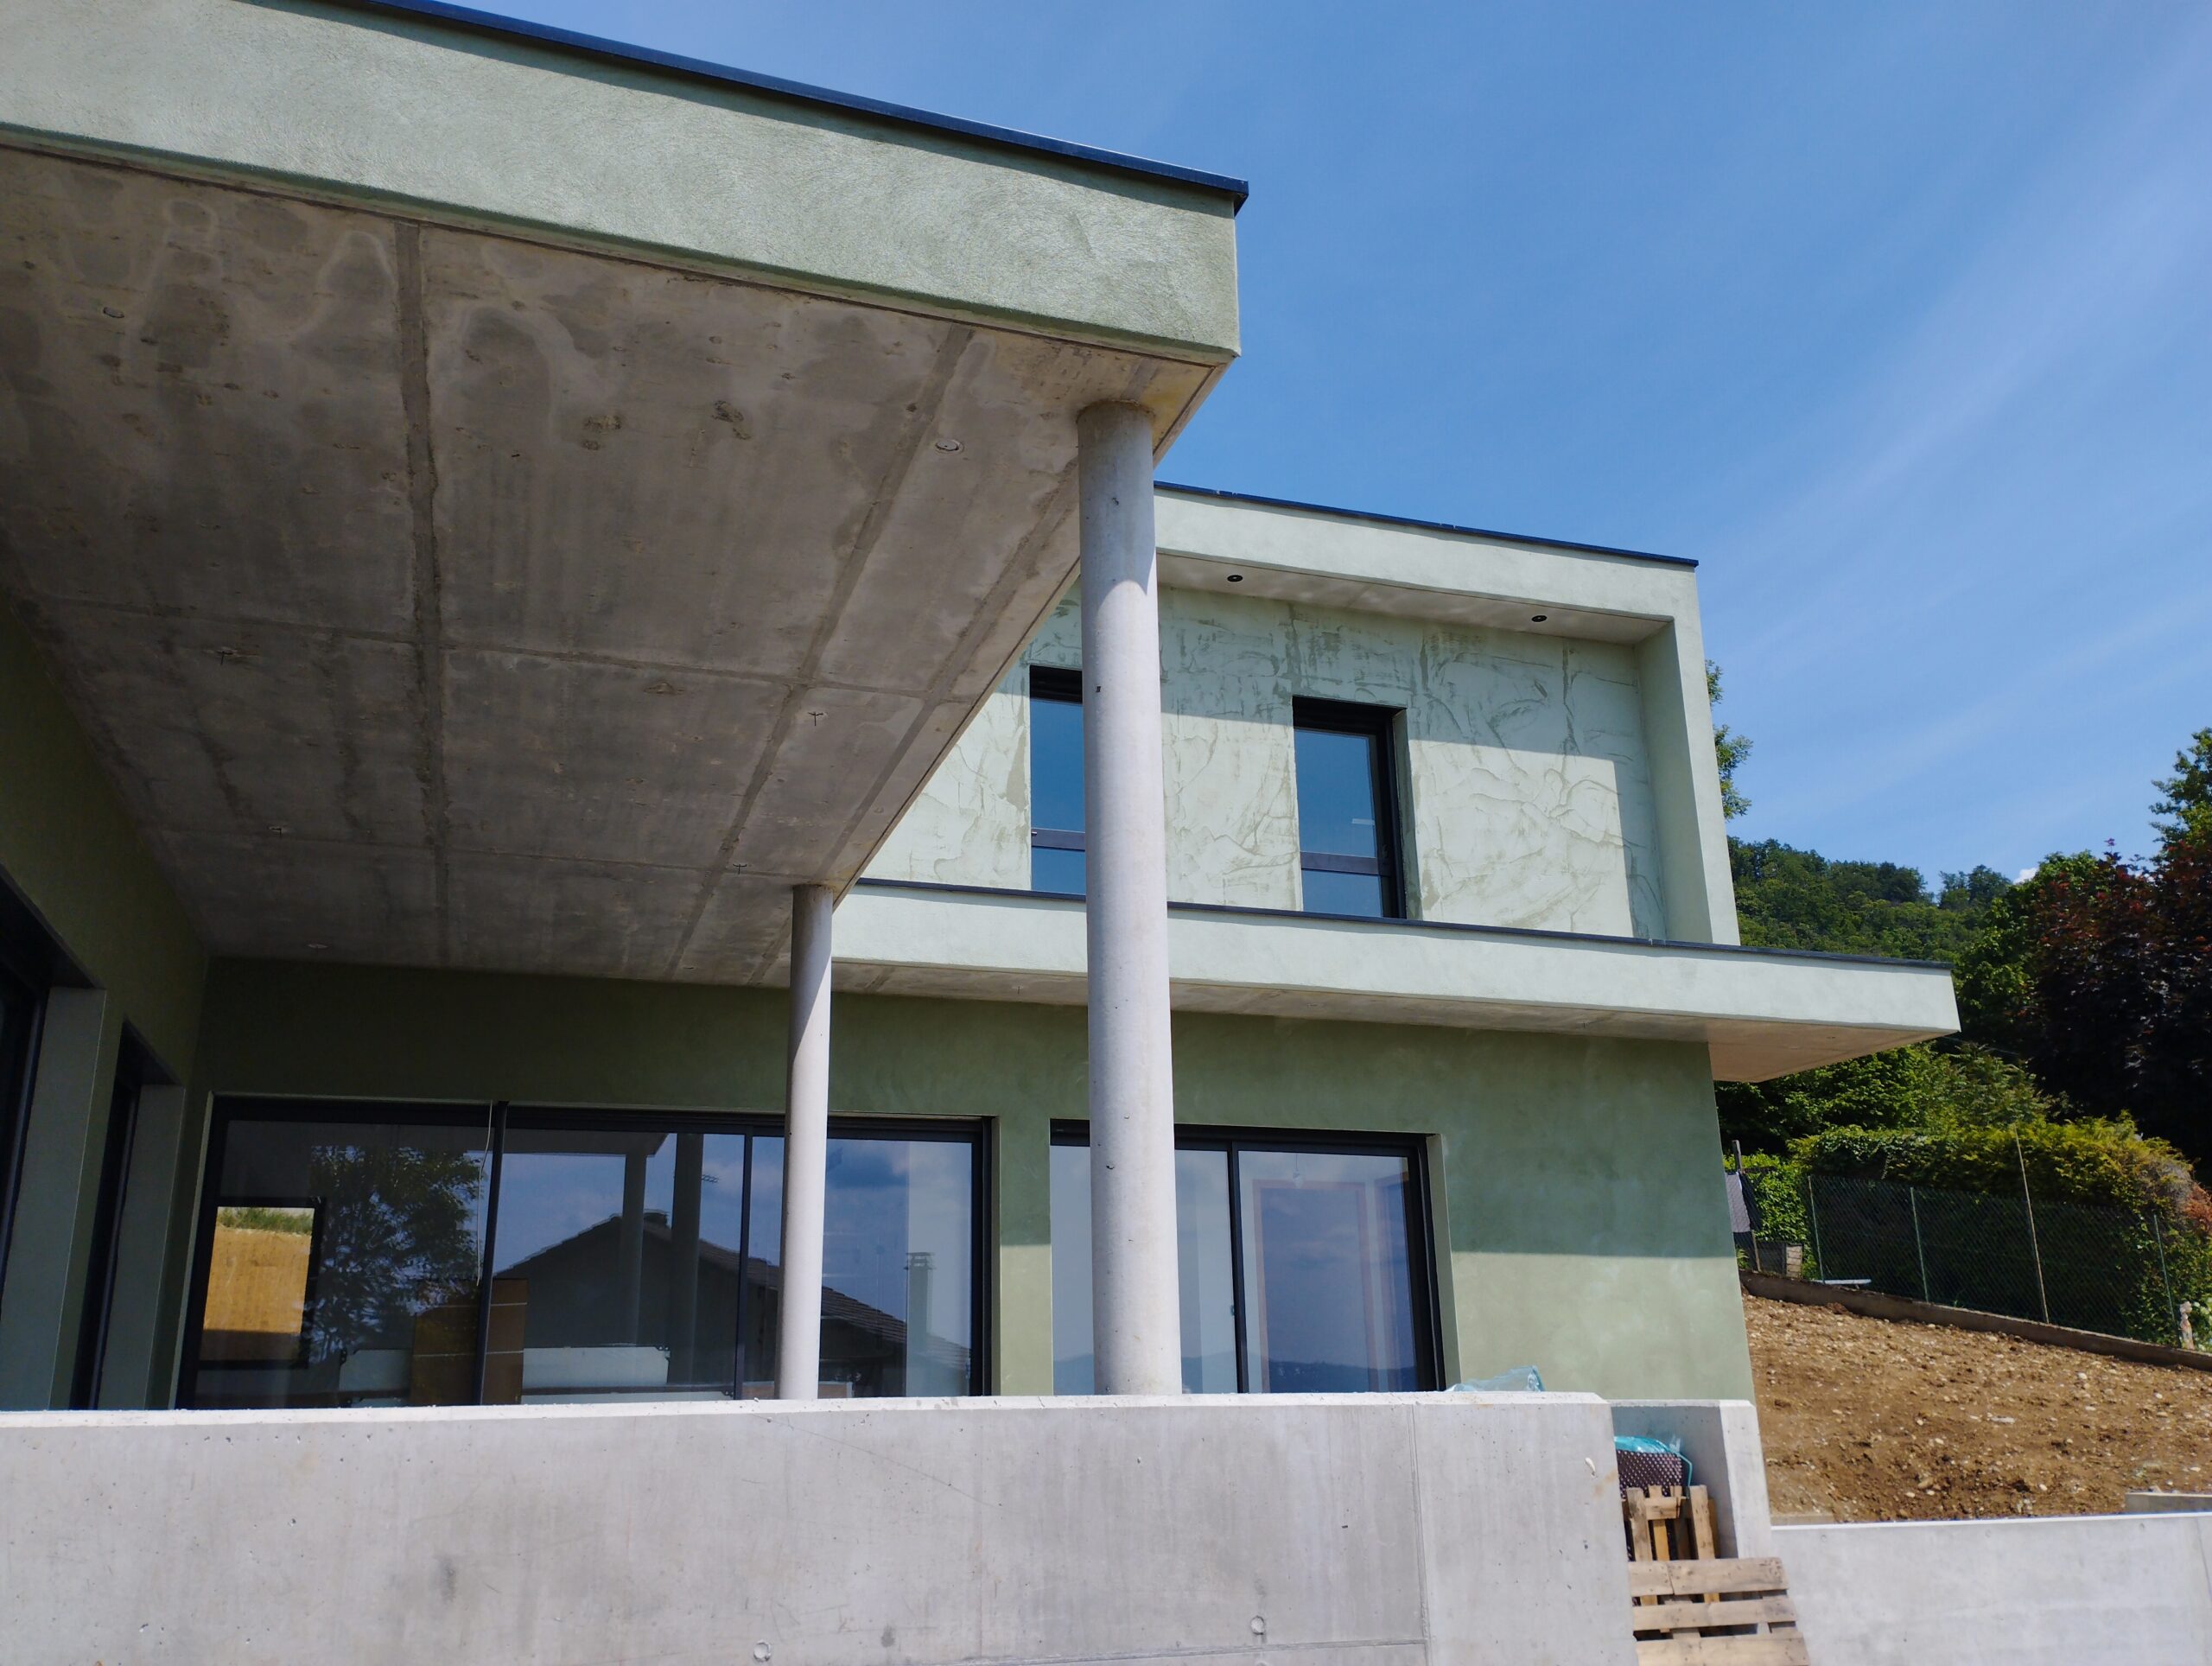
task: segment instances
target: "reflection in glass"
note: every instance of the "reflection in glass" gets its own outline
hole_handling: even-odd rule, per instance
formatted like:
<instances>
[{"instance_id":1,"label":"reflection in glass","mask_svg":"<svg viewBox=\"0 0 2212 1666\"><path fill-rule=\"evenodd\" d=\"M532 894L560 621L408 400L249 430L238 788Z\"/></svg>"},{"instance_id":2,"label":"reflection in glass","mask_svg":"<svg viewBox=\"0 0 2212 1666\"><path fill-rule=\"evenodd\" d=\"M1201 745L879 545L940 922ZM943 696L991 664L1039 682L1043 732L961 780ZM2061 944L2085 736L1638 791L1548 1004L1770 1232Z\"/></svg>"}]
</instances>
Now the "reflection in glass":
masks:
<instances>
[{"instance_id":1,"label":"reflection in glass","mask_svg":"<svg viewBox=\"0 0 2212 1666\"><path fill-rule=\"evenodd\" d=\"M1082 850L1033 846L1031 853L1032 872L1030 888L1036 892L1055 895L1080 897L1086 894L1086 853Z\"/></svg>"},{"instance_id":2,"label":"reflection in glass","mask_svg":"<svg viewBox=\"0 0 2212 1666\"><path fill-rule=\"evenodd\" d=\"M1415 1335L1408 1207L1410 1162L1401 1154L1240 1150L1249 1380L1253 1389L1278 1393L1412 1389L1421 1386Z\"/></svg>"},{"instance_id":3,"label":"reflection in glass","mask_svg":"<svg viewBox=\"0 0 2212 1666\"><path fill-rule=\"evenodd\" d=\"M1301 874L1303 912L1377 918L1386 915L1384 882L1379 874L1347 874L1306 868Z\"/></svg>"},{"instance_id":4,"label":"reflection in glass","mask_svg":"<svg viewBox=\"0 0 2212 1666\"><path fill-rule=\"evenodd\" d=\"M839 1137L829 1141L820 1366L822 1393L856 1396L955 1395L976 1391L973 1351L974 1147L966 1140ZM783 1141L763 1137L754 1141L753 1228L755 1259L767 1263L766 1297L747 1319L747 1376L766 1389L774 1377L779 1278Z\"/></svg>"},{"instance_id":5,"label":"reflection in glass","mask_svg":"<svg viewBox=\"0 0 2212 1666\"><path fill-rule=\"evenodd\" d=\"M1371 858L1379 855L1376 793L1380 761L1377 735L1300 727L1295 733L1294 767L1301 850Z\"/></svg>"},{"instance_id":6,"label":"reflection in glass","mask_svg":"<svg viewBox=\"0 0 2212 1666\"><path fill-rule=\"evenodd\" d=\"M1042 893L1075 896L1085 894L1084 747L1084 715L1079 675L1039 666L1031 672L1030 735L1032 848L1031 889Z\"/></svg>"},{"instance_id":7,"label":"reflection in glass","mask_svg":"<svg viewBox=\"0 0 2212 1666\"><path fill-rule=\"evenodd\" d=\"M503 1130L496 1198L486 1199L491 1134L485 1109L468 1107L441 1123L427 1112L404 1124L280 1119L272 1111L226 1116L205 1227L207 1292L194 1324L191 1404L227 1406L469 1403L504 1403L629 1398L704 1398L772 1391L779 1317L783 1139L693 1115L512 1110ZM976 1141L951 1124L939 1138L838 1135L829 1141L821 1359L824 1392L842 1396L976 1392ZM489 1313L478 1322L487 1203L494 1264Z\"/></svg>"},{"instance_id":8,"label":"reflection in glass","mask_svg":"<svg viewBox=\"0 0 2212 1666\"><path fill-rule=\"evenodd\" d=\"M1176 1152L1176 1173L1183 1385L1187 1393L1231 1393L1237 1389L1227 1154L1224 1150L1193 1148ZM1051 1152L1050 1198L1052 1243L1054 1389L1057 1394L1095 1393L1092 1293L1090 1154L1087 1146L1056 1143Z\"/></svg>"},{"instance_id":9,"label":"reflection in glass","mask_svg":"<svg viewBox=\"0 0 2212 1666\"><path fill-rule=\"evenodd\" d=\"M1413 1159L1399 1153L1257 1149L1240 1143L1179 1148L1177 1202L1185 1390L1232 1393L1238 1387L1236 1315L1244 1314L1244 1380L1251 1391L1339 1392L1428 1387L1416 1304L1423 1286L1411 1233ZM1085 1144L1054 1143L1050 1169L1055 1393L1093 1393L1090 1154ZM1231 1186L1238 1188L1243 1242L1241 1301L1231 1249Z\"/></svg>"},{"instance_id":10,"label":"reflection in glass","mask_svg":"<svg viewBox=\"0 0 2212 1666\"><path fill-rule=\"evenodd\" d=\"M231 1122L207 1205L212 1248L192 1398L200 1407L466 1403L474 1399L477 1305L486 1141L485 1127L241 1121Z\"/></svg>"},{"instance_id":11,"label":"reflection in glass","mask_svg":"<svg viewBox=\"0 0 2212 1666\"><path fill-rule=\"evenodd\" d=\"M1386 709L1300 700L1294 703L1294 773L1298 810L1302 908L1309 912L1372 918L1397 916L1404 908L1395 877L1396 855L1388 804L1390 792L1387 738L1394 721Z\"/></svg>"},{"instance_id":12,"label":"reflection in glass","mask_svg":"<svg viewBox=\"0 0 2212 1666\"><path fill-rule=\"evenodd\" d=\"M744 1135L632 1125L603 1129L509 1128L502 1168L496 1247L495 1322L503 1307L519 1309L522 1399L713 1397L734 1394L743 1226ZM500 1352L495 1338L486 1387Z\"/></svg>"},{"instance_id":13,"label":"reflection in glass","mask_svg":"<svg viewBox=\"0 0 2212 1666\"><path fill-rule=\"evenodd\" d=\"M1032 826L1076 832L1084 829L1084 710L1079 699L1039 693L1031 702Z\"/></svg>"}]
</instances>

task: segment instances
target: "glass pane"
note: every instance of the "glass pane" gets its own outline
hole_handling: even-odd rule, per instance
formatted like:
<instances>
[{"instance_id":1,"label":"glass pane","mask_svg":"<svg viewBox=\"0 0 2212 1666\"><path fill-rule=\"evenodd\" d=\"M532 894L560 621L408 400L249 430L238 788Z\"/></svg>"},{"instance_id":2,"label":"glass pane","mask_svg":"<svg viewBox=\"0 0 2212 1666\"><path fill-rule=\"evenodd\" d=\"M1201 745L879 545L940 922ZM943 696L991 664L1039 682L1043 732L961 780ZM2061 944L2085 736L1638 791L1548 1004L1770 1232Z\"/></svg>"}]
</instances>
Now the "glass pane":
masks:
<instances>
[{"instance_id":1,"label":"glass pane","mask_svg":"<svg viewBox=\"0 0 2212 1666\"><path fill-rule=\"evenodd\" d=\"M1084 852L1033 847L1031 854L1032 868L1031 888L1040 893L1080 897L1085 894L1085 855Z\"/></svg>"},{"instance_id":2,"label":"glass pane","mask_svg":"<svg viewBox=\"0 0 2212 1666\"><path fill-rule=\"evenodd\" d=\"M1376 875L1347 874L1306 869L1300 875L1303 912L1381 919L1385 914L1382 881Z\"/></svg>"},{"instance_id":3,"label":"glass pane","mask_svg":"<svg viewBox=\"0 0 2212 1666\"><path fill-rule=\"evenodd\" d=\"M497 1244L496 1321L509 1309L519 1322L519 1397L530 1401L720 1397L735 1393L745 1141L742 1135L632 1126L599 1130L510 1129L501 1175ZM487 1366L487 1399L493 1366L502 1364L497 1338Z\"/></svg>"},{"instance_id":4,"label":"glass pane","mask_svg":"<svg viewBox=\"0 0 2212 1666\"><path fill-rule=\"evenodd\" d=\"M1378 741L1376 736L1300 728L1295 733L1295 776L1301 850L1372 858L1379 854L1377 820Z\"/></svg>"},{"instance_id":5,"label":"glass pane","mask_svg":"<svg viewBox=\"0 0 2212 1666\"><path fill-rule=\"evenodd\" d=\"M970 1141L840 1136L829 1141L821 1345L821 1392L826 1396L965 1395L976 1388L972 1354L975 1255L974 1146ZM753 1257L772 1268L779 1262L783 1141L764 1137L754 1143ZM773 1383L776 1294L747 1319L748 1389Z\"/></svg>"},{"instance_id":6,"label":"glass pane","mask_svg":"<svg viewBox=\"0 0 2212 1666\"><path fill-rule=\"evenodd\" d=\"M1072 831L1084 829L1083 706L1076 701L1033 696L1031 705L1032 827Z\"/></svg>"},{"instance_id":7,"label":"glass pane","mask_svg":"<svg viewBox=\"0 0 2212 1666\"><path fill-rule=\"evenodd\" d=\"M1393 1154L1255 1151L1240 1150L1248 1358L1251 1388L1283 1393L1414 1389L1423 1386L1416 1343L1408 1212L1410 1160Z\"/></svg>"},{"instance_id":8,"label":"glass pane","mask_svg":"<svg viewBox=\"0 0 2212 1666\"><path fill-rule=\"evenodd\" d=\"M194 1403L204 1407L451 1404L473 1401L487 1129L480 1120L446 1125L233 1121L226 1131L220 1170L208 1192L213 1247L200 1327Z\"/></svg>"},{"instance_id":9,"label":"glass pane","mask_svg":"<svg viewBox=\"0 0 2212 1666\"><path fill-rule=\"evenodd\" d=\"M1185 1149L1176 1153L1177 1206L1184 1388L1186 1392L1235 1392L1236 1385L1227 1154L1220 1150ZM1095 1392L1095 1363L1092 1345L1090 1153L1086 1146L1056 1144L1052 1150L1051 1187L1055 1393L1085 1394Z\"/></svg>"}]
</instances>

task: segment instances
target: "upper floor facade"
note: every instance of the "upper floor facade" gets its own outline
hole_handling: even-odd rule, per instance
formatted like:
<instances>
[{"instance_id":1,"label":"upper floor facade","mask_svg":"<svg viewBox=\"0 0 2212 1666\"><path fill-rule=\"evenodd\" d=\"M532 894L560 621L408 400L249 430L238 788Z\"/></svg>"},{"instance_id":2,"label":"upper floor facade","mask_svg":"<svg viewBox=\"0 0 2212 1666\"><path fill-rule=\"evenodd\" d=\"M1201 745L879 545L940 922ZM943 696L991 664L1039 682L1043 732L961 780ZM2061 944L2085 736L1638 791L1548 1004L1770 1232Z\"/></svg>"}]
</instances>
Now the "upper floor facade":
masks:
<instances>
[{"instance_id":1,"label":"upper floor facade","mask_svg":"<svg viewBox=\"0 0 2212 1666\"><path fill-rule=\"evenodd\" d=\"M1691 563L1164 488L1160 492L1161 703L1171 902L1699 943L1736 941ZM1061 894L1081 892L1080 605L1071 593L1053 611L865 871L873 879Z\"/></svg>"},{"instance_id":2,"label":"upper floor facade","mask_svg":"<svg viewBox=\"0 0 2212 1666\"><path fill-rule=\"evenodd\" d=\"M1738 947L1694 563L1673 558L1164 486L1157 499L1164 787L1172 971L1179 1008L1706 1041L1719 1077L1752 1080L1948 1032L1956 1021L1947 970ZM1072 591L1053 608L893 826L838 911L841 988L1054 1002L1084 999L1081 619Z\"/></svg>"}]
</instances>

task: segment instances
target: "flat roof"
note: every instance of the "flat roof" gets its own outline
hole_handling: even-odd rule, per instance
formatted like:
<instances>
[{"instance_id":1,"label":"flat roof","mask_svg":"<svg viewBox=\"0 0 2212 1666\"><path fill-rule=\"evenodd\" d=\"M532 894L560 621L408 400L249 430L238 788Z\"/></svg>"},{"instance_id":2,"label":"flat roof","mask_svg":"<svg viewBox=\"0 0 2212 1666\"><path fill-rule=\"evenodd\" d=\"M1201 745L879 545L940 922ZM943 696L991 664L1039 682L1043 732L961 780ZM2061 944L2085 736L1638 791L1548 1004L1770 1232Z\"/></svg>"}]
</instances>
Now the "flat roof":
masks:
<instances>
[{"instance_id":1,"label":"flat roof","mask_svg":"<svg viewBox=\"0 0 2212 1666\"><path fill-rule=\"evenodd\" d=\"M1235 213L1249 197L1249 186L1243 180L841 92L436 0L334 0L341 8L372 13L428 19L479 34L529 41L600 61L642 66L698 81L746 89L1044 156L1074 161L1135 176L1173 181L1227 194Z\"/></svg>"},{"instance_id":2,"label":"flat roof","mask_svg":"<svg viewBox=\"0 0 2212 1666\"><path fill-rule=\"evenodd\" d=\"M1699 564L1694 558L1530 535L1230 491L1159 481L1155 489L1186 495L1375 523L1627 558L1695 569Z\"/></svg>"}]
</instances>

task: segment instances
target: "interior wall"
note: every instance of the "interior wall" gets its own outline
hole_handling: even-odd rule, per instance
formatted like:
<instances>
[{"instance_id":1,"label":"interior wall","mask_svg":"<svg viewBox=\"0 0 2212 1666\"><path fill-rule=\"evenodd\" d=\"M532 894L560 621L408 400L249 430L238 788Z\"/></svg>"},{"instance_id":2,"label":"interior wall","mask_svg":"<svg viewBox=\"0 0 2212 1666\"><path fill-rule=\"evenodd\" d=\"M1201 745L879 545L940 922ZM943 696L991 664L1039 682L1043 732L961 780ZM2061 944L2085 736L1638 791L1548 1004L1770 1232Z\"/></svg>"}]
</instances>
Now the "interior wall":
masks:
<instances>
[{"instance_id":1,"label":"interior wall","mask_svg":"<svg viewBox=\"0 0 2212 1666\"><path fill-rule=\"evenodd\" d=\"M1178 1116L1182 1122L1310 1131L1381 1131L1428 1137L1448 1381L1535 1364L1550 1384L1618 1396L1746 1396L1751 1381L1719 1165L1717 1123L1705 1050L1688 1045L1180 1014L1174 1030ZM785 1014L782 991L225 961L213 970L202 1045L203 1077L216 1091L778 1110L782 1103ZM991 1118L996 1171L995 1386L1005 1393L1051 1393L1050 1124L1086 1114L1086 1014L1077 1008L841 995L833 1021L832 1108L847 1113Z\"/></svg>"}]
</instances>

